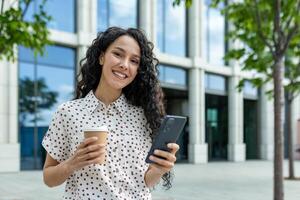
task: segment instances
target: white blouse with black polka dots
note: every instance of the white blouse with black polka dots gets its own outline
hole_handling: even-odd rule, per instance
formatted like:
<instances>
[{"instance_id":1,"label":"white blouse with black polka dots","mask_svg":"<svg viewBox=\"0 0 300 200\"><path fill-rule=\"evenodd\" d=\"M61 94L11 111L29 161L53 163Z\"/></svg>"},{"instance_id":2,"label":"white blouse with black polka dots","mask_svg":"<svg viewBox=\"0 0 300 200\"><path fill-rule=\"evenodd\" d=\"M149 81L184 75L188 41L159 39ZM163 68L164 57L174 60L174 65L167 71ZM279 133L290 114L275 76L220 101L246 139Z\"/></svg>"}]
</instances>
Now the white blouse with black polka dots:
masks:
<instances>
[{"instance_id":1,"label":"white blouse with black polka dots","mask_svg":"<svg viewBox=\"0 0 300 200\"><path fill-rule=\"evenodd\" d=\"M86 97L67 102L61 105L55 113L51 123L42 143L43 146L53 159L62 162L69 158L75 151L78 145L84 140L83 131L83 127L97 127L103 125L107 125L109 130L106 160L105 164L98 164L90 165L76 171L67 179L63 199L85 199L118 200L139 199L137 200L151 199L151 194L144 181L144 175L149 165L145 163L147 153L151 146L150 131L142 108L131 105L127 101L123 93L115 102L107 106L96 98L91 90Z\"/></svg>"}]
</instances>

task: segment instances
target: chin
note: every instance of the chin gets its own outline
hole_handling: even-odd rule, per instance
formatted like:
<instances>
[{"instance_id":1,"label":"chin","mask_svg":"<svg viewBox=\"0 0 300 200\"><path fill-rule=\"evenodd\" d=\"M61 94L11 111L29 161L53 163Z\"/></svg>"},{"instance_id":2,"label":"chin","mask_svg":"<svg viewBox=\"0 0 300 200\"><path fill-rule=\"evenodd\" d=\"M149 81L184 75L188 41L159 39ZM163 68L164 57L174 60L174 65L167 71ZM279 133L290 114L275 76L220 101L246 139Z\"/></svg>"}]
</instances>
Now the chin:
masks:
<instances>
[{"instance_id":1,"label":"chin","mask_svg":"<svg viewBox=\"0 0 300 200\"><path fill-rule=\"evenodd\" d=\"M127 86L129 84L119 84L121 83L115 84L116 83L112 84L111 83L111 88L112 88L116 90L121 90Z\"/></svg>"}]
</instances>

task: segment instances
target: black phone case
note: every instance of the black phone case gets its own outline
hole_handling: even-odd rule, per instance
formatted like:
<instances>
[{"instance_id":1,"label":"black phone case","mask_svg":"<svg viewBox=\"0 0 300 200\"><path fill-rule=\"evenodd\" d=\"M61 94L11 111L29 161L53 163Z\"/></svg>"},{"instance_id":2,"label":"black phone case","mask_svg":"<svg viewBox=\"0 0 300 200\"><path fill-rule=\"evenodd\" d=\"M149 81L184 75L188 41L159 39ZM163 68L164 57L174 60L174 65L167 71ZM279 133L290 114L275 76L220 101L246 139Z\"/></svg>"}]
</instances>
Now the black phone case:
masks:
<instances>
[{"instance_id":1,"label":"black phone case","mask_svg":"<svg viewBox=\"0 0 300 200\"><path fill-rule=\"evenodd\" d=\"M163 121L159 129L158 135L155 138L146 158L146 163L154 163L149 158L153 153L156 149L167 151L169 151L169 149L167 146L168 143L176 143L176 142L184 127L187 120L187 118L182 116L168 115L163 119Z\"/></svg>"}]
</instances>

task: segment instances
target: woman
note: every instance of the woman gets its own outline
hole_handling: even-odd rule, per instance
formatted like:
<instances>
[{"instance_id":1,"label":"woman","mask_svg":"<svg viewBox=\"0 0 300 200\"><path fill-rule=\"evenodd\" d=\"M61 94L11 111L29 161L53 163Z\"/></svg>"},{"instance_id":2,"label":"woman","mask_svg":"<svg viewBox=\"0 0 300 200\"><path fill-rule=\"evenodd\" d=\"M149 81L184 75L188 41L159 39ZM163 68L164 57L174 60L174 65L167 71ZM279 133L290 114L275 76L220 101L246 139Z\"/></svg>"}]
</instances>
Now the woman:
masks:
<instances>
[{"instance_id":1,"label":"woman","mask_svg":"<svg viewBox=\"0 0 300 200\"><path fill-rule=\"evenodd\" d=\"M99 34L87 51L86 57L80 62L81 68L80 80L77 86L76 99L62 104L55 113L49 129L44 138L42 143L47 152L44 168L44 183L50 187L56 186L66 182L64 199L152 199L149 189L156 185L162 177L165 186L170 188L170 172L176 160L175 154L180 147L174 143L167 144L171 152L157 150L150 159L156 163L150 165L145 163L145 159L159 126L164 113L162 92L157 77L158 72L157 67L158 60L153 55L153 46L140 30L132 28L125 30L117 27L113 27ZM107 145L95 145L96 138L83 139L83 127L96 127L101 125L107 125L109 130L108 141ZM96 164L105 153L107 161L103 164Z\"/></svg>"}]
</instances>

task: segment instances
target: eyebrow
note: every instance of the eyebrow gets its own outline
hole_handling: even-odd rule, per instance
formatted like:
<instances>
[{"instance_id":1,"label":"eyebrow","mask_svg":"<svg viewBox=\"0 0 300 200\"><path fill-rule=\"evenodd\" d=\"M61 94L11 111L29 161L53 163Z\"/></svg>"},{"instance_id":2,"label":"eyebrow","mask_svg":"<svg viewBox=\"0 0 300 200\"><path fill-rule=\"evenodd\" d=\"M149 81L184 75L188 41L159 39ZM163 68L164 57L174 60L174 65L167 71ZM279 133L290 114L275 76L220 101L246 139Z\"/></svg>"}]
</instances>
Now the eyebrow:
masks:
<instances>
[{"instance_id":1,"label":"eyebrow","mask_svg":"<svg viewBox=\"0 0 300 200\"><path fill-rule=\"evenodd\" d=\"M122 48L117 46L117 47L114 48L117 49L123 52L127 52ZM140 60L140 56L136 55L138 54L133 54L133 56L139 58Z\"/></svg>"}]
</instances>

